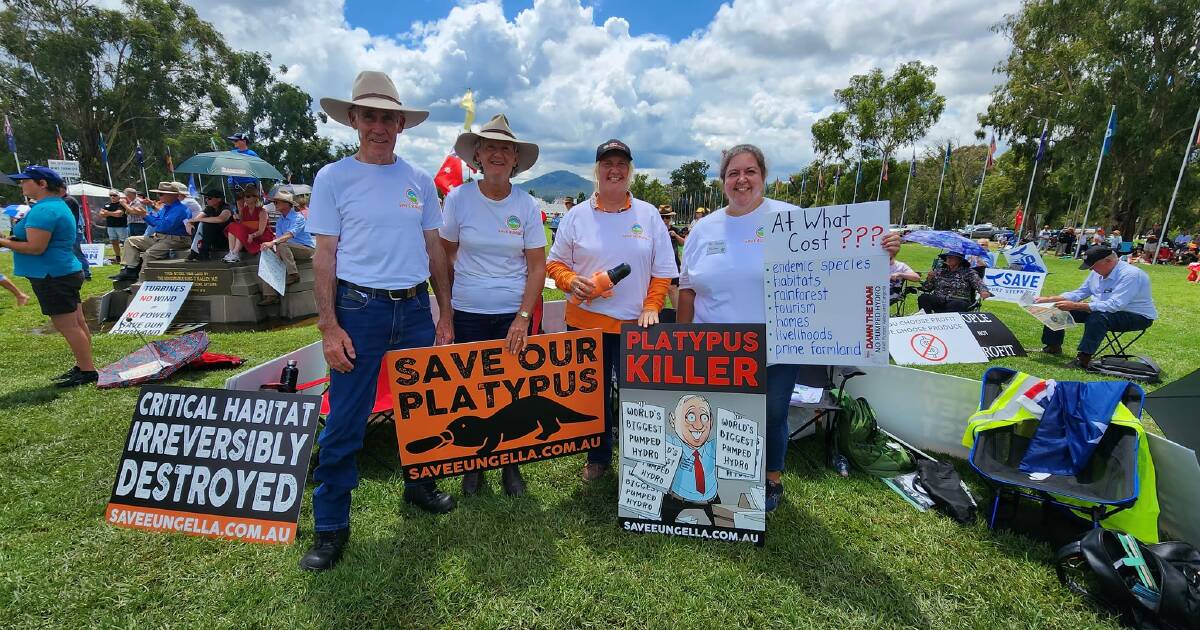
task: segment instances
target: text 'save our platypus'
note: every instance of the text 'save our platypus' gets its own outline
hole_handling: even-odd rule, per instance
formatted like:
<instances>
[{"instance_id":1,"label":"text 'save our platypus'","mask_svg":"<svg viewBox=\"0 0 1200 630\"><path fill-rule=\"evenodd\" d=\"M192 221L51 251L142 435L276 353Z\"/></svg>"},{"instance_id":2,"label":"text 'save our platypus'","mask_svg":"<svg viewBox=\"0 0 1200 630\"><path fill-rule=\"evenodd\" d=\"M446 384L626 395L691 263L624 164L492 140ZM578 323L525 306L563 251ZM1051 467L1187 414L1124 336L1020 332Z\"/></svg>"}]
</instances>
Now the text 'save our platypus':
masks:
<instances>
[{"instance_id":1,"label":"text 'save our platypus'","mask_svg":"<svg viewBox=\"0 0 1200 630\"><path fill-rule=\"evenodd\" d=\"M464 415L450 422L440 434L412 441L404 449L411 453L423 453L448 444L469 448L478 447L477 454L487 454L493 452L501 443L521 438L541 429L535 438L544 442L560 430L561 424L585 422L594 419L598 416L580 413L558 402L539 395L533 395L515 400L487 418L471 415Z\"/></svg>"}]
</instances>

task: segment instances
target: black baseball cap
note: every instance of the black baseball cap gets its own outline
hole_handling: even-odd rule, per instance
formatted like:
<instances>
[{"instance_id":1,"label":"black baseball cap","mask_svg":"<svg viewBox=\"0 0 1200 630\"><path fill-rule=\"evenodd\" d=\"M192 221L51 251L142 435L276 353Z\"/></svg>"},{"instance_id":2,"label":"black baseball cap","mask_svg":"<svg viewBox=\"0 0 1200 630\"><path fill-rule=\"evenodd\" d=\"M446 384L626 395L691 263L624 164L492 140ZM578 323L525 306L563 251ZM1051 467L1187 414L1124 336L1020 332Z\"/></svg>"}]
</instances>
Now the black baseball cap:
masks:
<instances>
[{"instance_id":1,"label":"black baseball cap","mask_svg":"<svg viewBox=\"0 0 1200 630\"><path fill-rule=\"evenodd\" d=\"M616 152L623 155L632 162L633 159L631 151L627 145L618 139L610 139L597 147L595 161L599 162L603 157L609 153Z\"/></svg>"},{"instance_id":2,"label":"black baseball cap","mask_svg":"<svg viewBox=\"0 0 1200 630\"><path fill-rule=\"evenodd\" d=\"M1096 245L1087 249L1084 255L1083 260L1079 268L1082 269L1089 269L1097 263L1113 254L1113 250L1109 247L1101 245Z\"/></svg>"},{"instance_id":3,"label":"black baseball cap","mask_svg":"<svg viewBox=\"0 0 1200 630\"><path fill-rule=\"evenodd\" d=\"M226 139L232 142L239 141L244 141L249 142L249 137L247 133L241 132L230 135Z\"/></svg>"},{"instance_id":4,"label":"black baseball cap","mask_svg":"<svg viewBox=\"0 0 1200 630\"><path fill-rule=\"evenodd\" d=\"M204 191L201 195L207 198L216 198L225 199L225 192L220 188L215 187Z\"/></svg>"}]
</instances>

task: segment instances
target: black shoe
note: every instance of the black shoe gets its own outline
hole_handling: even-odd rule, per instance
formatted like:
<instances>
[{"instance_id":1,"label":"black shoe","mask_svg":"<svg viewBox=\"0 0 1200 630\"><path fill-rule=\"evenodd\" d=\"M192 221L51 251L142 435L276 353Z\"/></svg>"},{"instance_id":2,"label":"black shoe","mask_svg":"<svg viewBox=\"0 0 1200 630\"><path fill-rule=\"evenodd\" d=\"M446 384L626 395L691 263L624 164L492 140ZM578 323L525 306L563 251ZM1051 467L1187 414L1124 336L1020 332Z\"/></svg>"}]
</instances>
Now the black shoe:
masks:
<instances>
[{"instance_id":1,"label":"black shoe","mask_svg":"<svg viewBox=\"0 0 1200 630\"><path fill-rule=\"evenodd\" d=\"M186 260L190 262L201 261L209 261L209 254L203 254L193 251L191 251L187 257Z\"/></svg>"},{"instance_id":2,"label":"black shoe","mask_svg":"<svg viewBox=\"0 0 1200 630\"><path fill-rule=\"evenodd\" d=\"M450 495L441 491L433 484L423 484L412 486L407 486L404 491L404 501L416 506L425 511L435 514L444 514L453 510L456 506L456 500Z\"/></svg>"},{"instance_id":3,"label":"black shoe","mask_svg":"<svg viewBox=\"0 0 1200 630\"><path fill-rule=\"evenodd\" d=\"M1055 346L1049 345L1043 346L1042 352L1046 354L1055 355L1062 355L1062 349L1061 345Z\"/></svg>"},{"instance_id":4,"label":"black shoe","mask_svg":"<svg viewBox=\"0 0 1200 630\"><path fill-rule=\"evenodd\" d=\"M316 538L313 544L299 562L300 568L307 571L325 571L333 568L340 559L348 541L350 532L349 527L338 530L325 532L316 532Z\"/></svg>"},{"instance_id":5,"label":"black shoe","mask_svg":"<svg viewBox=\"0 0 1200 630\"><path fill-rule=\"evenodd\" d=\"M65 380L56 381L55 386L64 388L69 387L73 387L97 382L98 378L98 371L84 371L80 370Z\"/></svg>"},{"instance_id":6,"label":"black shoe","mask_svg":"<svg viewBox=\"0 0 1200 630\"><path fill-rule=\"evenodd\" d=\"M505 491L509 496L520 496L524 494L526 489L526 485L521 473L518 465L514 464L503 466L502 473L502 484Z\"/></svg>"},{"instance_id":7,"label":"black shoe","mask_svg":"<svg viewBox=\"0 0 1200 630\"><path fill-rule=\"evenodd\" d=\"M73 366L70 370L52 378L51 381L64 381L72 378L80 371L78 366Z\"/></svg>"},{"instance_id":8,"label":"black shoe","mask_svg":"<svg viewBox=\"0 0 1200 630\"><path fill-rule=\"evenodd\" d=\"M471 496L479 494L482 490L485 484L485 478L480 470L475 472L469 472L463 475L462 482L462 491L465 496Z\"/></svg>"},{"instance_id":9,"label":"black shoe","mask_svg":"<svg viewBox=\"0 0 1200 630\"><path fill-rule=\"evenodd\" d=\"M131 280L135 280L139 277L140 267L123 267L119 273L111 277L111 279L119 281Z\"/></svg>"}]
</instances>

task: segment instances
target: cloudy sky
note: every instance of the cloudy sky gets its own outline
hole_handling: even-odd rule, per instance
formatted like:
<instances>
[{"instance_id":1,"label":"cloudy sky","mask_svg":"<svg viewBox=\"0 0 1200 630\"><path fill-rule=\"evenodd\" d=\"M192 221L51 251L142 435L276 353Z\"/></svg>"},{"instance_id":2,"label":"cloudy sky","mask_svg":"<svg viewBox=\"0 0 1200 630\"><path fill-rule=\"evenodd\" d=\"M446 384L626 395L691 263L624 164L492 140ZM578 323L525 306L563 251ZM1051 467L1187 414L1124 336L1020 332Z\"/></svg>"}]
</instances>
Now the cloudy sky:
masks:
<instances>
[{"instance_id":1,"label":"cloudy sky","mask_svg":"<svg viewBox=\"0 0 1200 630\"><path fill-rule=\"evenodd\" d=\"M517 1L379 0L187 0L237 48L263 51L288 69L285 78L313 95L347 97L357 71L378 68L391 74L405 103L432 110L430 121L402 135L397 151L433 172L461 130L463 112L457 104L466 87L476 91L477 125L499 111L506 113L518 135L541 144L542 157L529 176L564 168L587 176L595 146L609 137L621 137L632 147L637 166L661 177L685 160L700 158L715 165L722 149L743 141L763 146L774 174L791 172L812 160L811 123L833 111L832 92L846 83L849 76L877 66L890 73L900 62L915 59L938 66L938 90L949 99L946 112L925 142L970 141L997 77L991 70L1008 52L1008 44L990 28L1018 6L1014 0L878 0L868 3L841 0L527 0ZM331 121L320 132L342 142L353 139L352 130Z\"/></svg>"}]
</instances>

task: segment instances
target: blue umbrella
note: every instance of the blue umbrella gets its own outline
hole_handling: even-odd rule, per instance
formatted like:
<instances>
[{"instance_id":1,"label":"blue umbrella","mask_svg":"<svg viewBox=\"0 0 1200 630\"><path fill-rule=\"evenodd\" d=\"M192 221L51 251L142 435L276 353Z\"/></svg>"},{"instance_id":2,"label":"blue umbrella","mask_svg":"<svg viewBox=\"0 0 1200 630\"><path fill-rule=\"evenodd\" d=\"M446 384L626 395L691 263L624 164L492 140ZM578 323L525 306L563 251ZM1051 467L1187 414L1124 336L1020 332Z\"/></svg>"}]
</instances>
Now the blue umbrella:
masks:
<instances>
[{"instance_id":1,"label":"blue umbrella","mask_svg":"<svg viewBox=\"0 0 1200 630\"><path fill-rule=\"evenodd\" d=\"M920 230L911 232L902 237L902 241L914 242L928 246L939 248L964 255L988 256L988 250L968 238L956 233L947 231Z\"/></svg>"}]
</instances>

